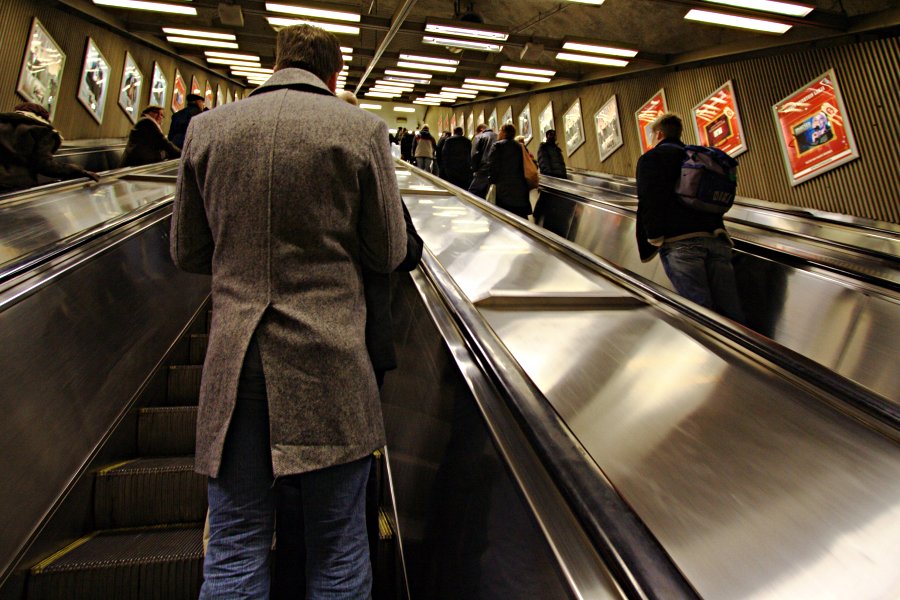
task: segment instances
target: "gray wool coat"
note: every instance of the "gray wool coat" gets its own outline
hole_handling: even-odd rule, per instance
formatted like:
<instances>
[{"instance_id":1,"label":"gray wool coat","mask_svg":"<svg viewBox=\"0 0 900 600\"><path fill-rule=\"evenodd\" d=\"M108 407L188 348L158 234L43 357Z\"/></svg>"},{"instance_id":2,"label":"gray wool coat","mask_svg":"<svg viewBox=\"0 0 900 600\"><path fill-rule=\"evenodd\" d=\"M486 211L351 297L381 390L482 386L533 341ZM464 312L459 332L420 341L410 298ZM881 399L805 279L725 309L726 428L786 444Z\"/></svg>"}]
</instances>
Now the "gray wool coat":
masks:
<instances>
[{"instance_id":1,"label":"gray wool coat","mask_svg":"<svg viewBox=\"0 0 900 600\"><path fill-rule=\"evenodd\" d=\"M251 338L256 335L261 353L268 395L272 463L275 476L301 473L359 459L385 443L379 396L364 339L366 315L360 264L387 274L403 260L406 250L406 233L395 173L388 146L385 122L335 97L317 77L302 69L283 69L245 100L200 114L191 121L180 166L171 230L171 254L176 264L186 271L212 274L213 314L198 411L195 470L213 477L218 474L224 441L235 405L240 370Z\"/></svg>"}]
</instances>

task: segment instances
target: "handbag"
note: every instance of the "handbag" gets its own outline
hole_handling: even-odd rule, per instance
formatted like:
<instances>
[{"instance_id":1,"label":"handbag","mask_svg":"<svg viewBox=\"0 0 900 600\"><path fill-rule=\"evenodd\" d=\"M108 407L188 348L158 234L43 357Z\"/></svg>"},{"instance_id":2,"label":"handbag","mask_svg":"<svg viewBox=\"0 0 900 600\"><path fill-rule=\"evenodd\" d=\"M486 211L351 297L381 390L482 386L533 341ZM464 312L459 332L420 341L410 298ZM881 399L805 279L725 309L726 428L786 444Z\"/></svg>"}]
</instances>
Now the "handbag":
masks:
<instances>
[{"instance_id":1,"label":"handbag","mask_svg":"<svg viewBox=\"0 0 900 600\"><path fill-rule=\"evenodd\" d=\"M524 144L520 144L523 155L523 159L524 177L527 183L529 190L537 189L539 185L539 173L538 168Z\"/></svg>"}]
</instances>

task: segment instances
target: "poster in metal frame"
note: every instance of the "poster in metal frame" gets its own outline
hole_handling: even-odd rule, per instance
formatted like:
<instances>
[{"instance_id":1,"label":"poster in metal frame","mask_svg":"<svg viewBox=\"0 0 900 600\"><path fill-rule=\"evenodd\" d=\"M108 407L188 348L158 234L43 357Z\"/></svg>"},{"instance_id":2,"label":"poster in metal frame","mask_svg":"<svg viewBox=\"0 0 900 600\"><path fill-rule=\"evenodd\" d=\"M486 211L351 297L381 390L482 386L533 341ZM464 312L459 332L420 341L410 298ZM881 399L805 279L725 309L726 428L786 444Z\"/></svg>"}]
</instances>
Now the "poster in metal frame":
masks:
<instances>
[{"instance_id":1,"label":"poster in metal frame","mask_svg":"<svg viewBox=\"0 0 900 600\"><path fill-rule=\"evenodd\" d=\"M735 158L748 149L738 109L732 81L729 80L692 109L694 129L699 145L717 148Z\"/></svg>"},{"instance_id":2,"label":"poster in metal frame","mask_svg":"<svg viewBox=\"0 0 900 600\"><path fill-rule=\"evenodd\" d=\"M483 109L481 110L478 115L477 120L475 123L476 126L482 124L486 124L485 118Z\"/></svg>"},{"instance_id":3,"label":"poster in metal frame","mask_svg":"<svg viewBox=\"0 0 900 600\"><path fill-rule=\"evenodd\" d=\"M660 89L645 103L635 112L635 119L637 124L641 154L645 153L655 145L651 128L654 121L667 112L667 106L664 89Z\"/></svg>"},{"instance_id":4,"label":"poster in metal frame","mask_svg":"<svg viewBox=\"0 0 900 600\"><path fill-rule=\"evenodd\" d=\"M204 93L205 106L208 108L214 108L215 97L211 83L207 80L205 84Z\"/></svg>"},{"instance_id":5,"label":"poster in metal frame","mask_svg":"<svg viewBox=\"0 0 900 600\"><path fill-rule=\"evenodd\" d=\"M221 84L217 84L216 89L216 102L215 106L217 107L221 106L226 103L227 93L227 88L224 94L223 93Z\"/></svg>"},{"instance_id":6,"label":"poster in metal frame","mask_svg":"<svg viewBox=\"0 0 900 600\"><path fill-rule=\"evenodd\" d=\"M457 120L457 116L454 114L452 114L450 120L450 128L451 134L452 136L453 132L457 126L458 121Z\"/></svg>"},{"instance_id":7,"label":"poster in metal frame","mask_svg":"<svg viewBox=\"0 0 900 600\"><path fill-rule=\"evenodd\" d=\"M518 116L518 125L519 133L525 137L525 143L528 144L531 140L533 136L532 133L532 121L530 108L530 104L526 104Z\"/></svg>"},{"instance_id":8,"label":"poster in metal frame","mask_svg":"<svg viewBox=\"0 0 900 600\"><path fill-rule=\"evenodd\" d=\"M564 129L567 157L571 156L586 141L585 137L581 107L580 98L577 98L566 111L563 116Z\"/></svg>"},{"instance_id":9,"label":"poster in metal frame","mask_svg":"<svg viewBox=\"0 0 900 600\"><path fill-rule=\"evenodd\" d=\"M168 91L168 82L162 69L157 62L154 62L150 93L150 100L149 104L158 106L165 107L165 102Z\"/></svg>"},{"instance_id":10,"label":"poster in metal frame","mask_svg":"<svg viewBox=\"0 0 900 600\"><path fill-rule=\"evenodd\" d=\"M140 112L140 101L142 93L144 77L133 57L126 51L125 61L123 71L118 101L119 105L133 123L137 122Z\"/></svg>"},{"instance_id":11,"label":"poster in metal frame","mask_svg":"<svg viewBox=\"0 0 900 600\"><path fill-rule=\"evenodd\" d=\"M186 107L186 84L179 70L176 68L175 72L172 97L171 108L173 112L178 112Z\"/></svg>"},{"instance_id":12,"label":"poster in metal frame","mask_svg":"<svg viewBox=\"0 0 900 600\"><path fill-rule=\"evenodd\" d=\"M490 114L487 122L488 128L496 132L498 131L497 111L495 106Z\"/></svg>"},{"instance_id":13,"label":"poster in metal frame","mask_svg":"<svg viewBox=\"0 0 900 600\"><path fill-rule=\"evenodd\" d=\"M848 114L837 82L835 70L831 68L772 106L785 166L790 182L794 186L860 157L851 128Z\"/></svg>"},{"instance_id":14,"label":"poster in metal frame","mask_svg":"<svg viewBox=\"0 0 900 600\"><path fill-rule=\"evenodd\" d=\"M601 162L610 157L616 150L624 145L622 132L617 103L617 97L615 94L594 114L594 122L597 139L599 156Z\"/></svg>"},{"instance_id":15,"label":"poster in metal frame","mask_svg":"<svg viewBox=\"0 0 900 600\"><path fill-rule=\"evenodd\" d=\"M546 132L551 129L555 130L552 101L551 100L541 112L539 116L539 133L540 137L539 140L542 141L546 139Z\"/></svg>"},{"instance_id":16,"label":"poster in metal frame","mask_svg":"<svg viewBox=\"0 0 900 600\"><path fill-rule=\"evenodd\" d=\"M63 71L66 60L66 56L38 19L34 18L30 29L18 80L16 92L25 99L38 104L48 110L52 122L58 101Z\"/></svg>"},{"instance_id":17,"label":"poster in metal frame","mask_svg":"<svg viewBox=\"0 0 900 600\"><path fill-rule=\"evenodd\" d=\"M201 89L199 81L194 74L191 81L191 93L196 95L203 96L203 90Z\"/></svg>"},{"instance_id":18,"label":"poster in metal frame","mask_svg":"<svg viewBox=\"0 0 900 600\"><path fill-rule=\"evenodd\" d=\"M83 65L78 87L77 98L99 124L103 122L107 97L109 93L111 69L110 64L91 37L88 36Z\"/></svg>"},{"instance_id":19,"label":"poster in metal frame","mask_svg":"<svg viewBox=\"0 0 900 600\"><path fill-rule=\"evenodd\" d=\"M467 121L467 135L470 139L474 138L475 134L474 113L470 111Z\"/></svg>"},{"instance_id":20,"label":"poster in metal frame","mask_svg":"<svg viewBox=\"0 0 900 600\"><path fill-rule=\"evenodd\" d=\"M512 107L508 106L506 110L503 114L501 125L514 124L512 118Z\"/></svg>"}]
</instances>

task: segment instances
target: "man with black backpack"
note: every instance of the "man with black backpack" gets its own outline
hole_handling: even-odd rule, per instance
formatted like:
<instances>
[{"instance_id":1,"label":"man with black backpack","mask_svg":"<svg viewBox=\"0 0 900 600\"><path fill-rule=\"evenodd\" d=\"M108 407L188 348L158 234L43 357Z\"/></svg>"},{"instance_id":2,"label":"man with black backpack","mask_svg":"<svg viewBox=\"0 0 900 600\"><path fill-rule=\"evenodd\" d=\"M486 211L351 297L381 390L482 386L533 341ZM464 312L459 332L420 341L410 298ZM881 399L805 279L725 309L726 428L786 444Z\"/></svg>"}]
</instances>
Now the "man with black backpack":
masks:
<instances>
[{"instance_id":1,"label":"man with black backpack","mask_svg":"<svg viewBox=\"0 0 900 600\"><path fill-rule=\"evenodd\" d=\"M678 293L687 298L738 322L743 322L744 316L737 292L732 262L732 242L725 229L722 215L727 208L711 210L703 206L691 205L683 189L679 189L683 173L690 174L690 169L700 162L694 160L694 148L702 152L707 149L692 147L690 153L680 139L683 127L681 119L676 114L664 114L651 127L657 144L639 159L636 172L638 203L636 231L641 260L648 263L658 251L666 273ZM729 158L733 164L731 169L732 187L736 162Z\"/></svg>"}]
</instances>

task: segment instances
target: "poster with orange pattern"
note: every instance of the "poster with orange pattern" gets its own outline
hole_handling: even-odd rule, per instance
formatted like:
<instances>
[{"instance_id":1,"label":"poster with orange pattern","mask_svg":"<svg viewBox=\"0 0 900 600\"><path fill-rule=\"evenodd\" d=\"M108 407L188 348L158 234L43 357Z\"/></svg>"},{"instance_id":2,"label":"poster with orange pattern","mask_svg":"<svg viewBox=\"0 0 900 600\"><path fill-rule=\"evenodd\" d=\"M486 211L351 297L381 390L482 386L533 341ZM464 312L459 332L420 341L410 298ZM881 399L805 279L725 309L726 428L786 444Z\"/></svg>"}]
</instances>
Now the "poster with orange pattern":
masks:
<instances>
[{"instance_id":1,"label":"poster with orange pattern","mask_svg":"<svg viewBox=\"0 0 900 600\"><path fill-rule=\"evenodd\" d=\"M655 144L654 137L651 131L651 127L654 121L667 112L667 107L664 89L660 89L642 106L635 112L635 116L637 123L639 136L639 140L642 154L651 149Z\"/></svg>"},{"instance_id":2,"label":"poster with orange pattern","mask_svg":"<svg viewBox=\"0 0 900 600\"><path fill-rule=\"evenodd\" d=\"M738 110L732 81L729 80L699 104L693 108L693 123L699 145L716 148L734 157L748 150Z\"/></svg>"}]
</instances>

